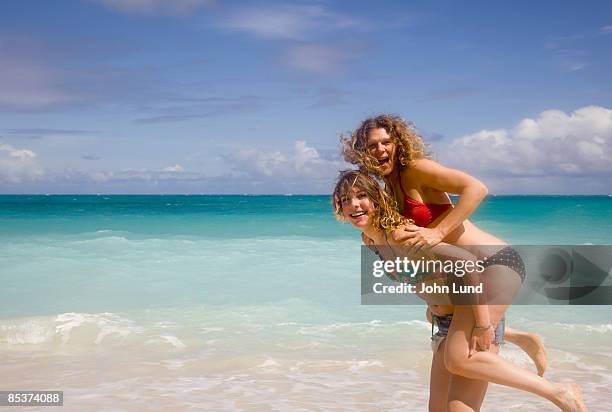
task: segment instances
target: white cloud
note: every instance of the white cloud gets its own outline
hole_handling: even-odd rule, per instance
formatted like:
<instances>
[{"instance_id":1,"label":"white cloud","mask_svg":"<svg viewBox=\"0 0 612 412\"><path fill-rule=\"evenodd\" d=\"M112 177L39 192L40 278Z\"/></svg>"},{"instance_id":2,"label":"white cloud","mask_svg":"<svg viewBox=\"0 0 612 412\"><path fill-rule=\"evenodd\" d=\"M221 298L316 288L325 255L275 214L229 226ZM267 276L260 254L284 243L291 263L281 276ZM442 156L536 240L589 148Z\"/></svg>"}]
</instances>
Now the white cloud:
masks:
<instances>
[{"instance_id":1,"label":"white cloud","mask_svg":"<svg viewBox=\"0 0 612 412\"><path fill-rule=\"evenodd\" d=\"M146 16L162 15L181 16L189 16L199 9L204 6L209 6L214 4L214 0L97 0L107 7L122 13Z\"/></svg>"},{"instance_id":2,"label":"white cloud","mask_svg":"<svg viewBox=\"0 0 612 412\"><path fill-rule=\"evenodd\" d=\"M337 71L341 68L342 63L351 57L349 53L333 48L315 45L299 45L288 49L285 55L285 62L290 66L301 70L320 74L324 74Z\"/></svg>"},{"instance_id":3,"label":"white cloud","mask_svg":"<svg viewBox=\"0 0 612 412\"><path fill-rule=\"evenodd\" d=\"M320 74L325 74L338 71L346 60L354 57L355 53L337 48L315 44L313 39L327 33L356 28L363 29L369 25L365 22L336 13L321 5L277 5L264 7L247 7L235 10L219 23L219 27L226 30L248 34L258 38L290 41L281 56L282 63L299 70Z\"/></svg>"},{"instance_id":4,"label":"white cloud","mask_svg":"<svg viewBox=\"0 0 612 412\"><path fill-rule=\"evenodd\" d=\"M604 26L599 30L603 33L612 33L612 25L607 25L605 26Z\"/></svg>"},{"instance_id":5,"label":"white cloud","mask_svg":"<svg viewBox=\"0 0 612 412\"><path fill-rule=\"evenodd\" d=\"M573 61L575 62L570 61L562 63L562 66L565 71L572 72L578 71L584 68L589 66L589 63L583 62Z\"/></svg>"},{"instance_id":6,"label":"white cloud","mask_svg":"<svg viewBox=\"0 0 612 412\"><path fill-rule=\"evenodd\" d=\"M568 114L558 110L549 110L542 112L536 119L526 118L510 129L483 130L458 138L439 150L439 155L444 162L479 175L498 177L548 177L552 176L569 177L591 176L595 178L608 180L612 175L612 110L597 106L587 106Z\"/></svg>"},{"instance_id":7,"label":"white cloud","mask_svg":"<svg viewBox=\"0 0 612 412\"><path fill-rule=\"evenodd\" d=\"M168 166L161 169L162 172L184 172L184 168L180 165L178 164L173 165L175 166Z\"/></svg>"},{"instance_id":8,"label":"white cloud","mask_svg":"<svg viewBox=\"0 0 612 412\"><path fill-rule=\"evenodd\" d=\"M271 7L251 7L234 11L221 23L221 27L233 31L243 32L263 38L302 40L323 31L346 28L356 25L356 21L350 18L339 15L317 5L308 6L302 5L282 5Z\"/></svg>"},{"instance_id":9,"label":"white cloud","mask_svg":"<svg viewBox=\"0 0 612 412\"><path fill-rule=\"evenodd\" d=\"M81 171L71 170L65 171L63 175L60 175L62 179L71 180L78 178L89 180L99 183L106 182L136 182L141 181L150 182L167 181L198 180L206 177L200 173L185 173L183 166L177 165L165 167L159 170L154 170L142 168L134 169L128 169L113 171Z\"/></svg>"},{"instance_id":10,"label":"white cloud","mask_svg":"<svg viewBox=\"0 0 612 412\"><path fill-rule=\"evenodd\" d=\"M241 149L227 159L232 163L234 172L238 174L272 178L276 180L295 179L333 180L343 163L339 160L331 160L322 158L316 149L308 146L305 141L299 140L294 142L293 151L287 152L275 151L271 152L255 149Z\"/></svg>"},{"instance_id":11,"label":"white cloud","mask_svg":"<svg viewBox=\"0 0 612 412\"><path fill-rule=\"evenodd\" d=\"M258 193L262 194L285 193L329 193L338 170L348 166L337 157L326 152L322 153L309 145L304 141L298 139L290 150L280 151L270 151L254 148L244 148L234 151L220 159L221 166L214 175L202 170L188 171L180 164L168 165L159 169L145 168L131 168L120 170L83 170L72 168L48 171L43 176L35 161L36 155L28 149L16 149L7 145L0 146L0 183L0 192L5 193Z\"/></svg>"},{"instance_id":12,"label":"white cloud","mask_svg":"<svg viewBox=\"0 0 612 412\"><path fill-rule=\"evenodd\" d=\"M43 174L42 168L38 163L34 152L28 149L18 149L6 144L0 143L0 182L5 183L20 183L24 181L29 181L39 179Z\"/></svg>"}]
</instances>

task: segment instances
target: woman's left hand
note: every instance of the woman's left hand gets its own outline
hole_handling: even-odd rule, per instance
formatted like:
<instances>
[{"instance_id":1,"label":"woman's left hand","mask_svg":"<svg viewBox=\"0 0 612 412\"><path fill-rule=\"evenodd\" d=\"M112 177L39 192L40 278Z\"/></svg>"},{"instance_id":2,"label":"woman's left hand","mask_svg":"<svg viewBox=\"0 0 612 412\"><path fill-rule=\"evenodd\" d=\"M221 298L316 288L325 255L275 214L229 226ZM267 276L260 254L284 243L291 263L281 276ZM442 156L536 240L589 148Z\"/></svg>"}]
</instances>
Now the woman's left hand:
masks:
<instances>
[{"instance_id":1,"label":"woman's left hand","mask_svg":"<svg viewBox=\"0 0 612 412\"><path fill-rule=\"evenodd\" d=\"M475 327L472 332L471 338L470 339L469 356L472 356L475 352L480 351L488 351L491 345L495 339L495 332L493 327L489 326L488 328L483 328Z\"/></svg>"},{"instance_id":2,"label":"woman's left hand","mask_svg":"<svg viewBox=\"0 0 612 412\"><path fill-rule=\"evenodd\" d=\"M392 234L394 240L403 244L418 247L416 248L431 247L437 245L442 241L443 237L442 233L436 228L427 228L414 225L407 225L395 230Z\"/></svg>"}]
</instances>

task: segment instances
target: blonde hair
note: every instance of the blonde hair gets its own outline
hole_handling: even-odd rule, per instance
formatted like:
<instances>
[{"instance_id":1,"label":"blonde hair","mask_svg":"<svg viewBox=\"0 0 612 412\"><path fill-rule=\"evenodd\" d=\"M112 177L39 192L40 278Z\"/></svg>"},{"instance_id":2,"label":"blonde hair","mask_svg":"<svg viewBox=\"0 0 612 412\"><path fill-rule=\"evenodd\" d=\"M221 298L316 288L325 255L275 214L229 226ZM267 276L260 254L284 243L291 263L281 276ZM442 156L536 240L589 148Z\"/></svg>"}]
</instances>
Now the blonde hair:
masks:
<instances>
[{"instance_id":1,"label":"blonde hair","mask_svg":"<svg viewBox=\"0 0 612 412\"><path fill-rule=\"evenodd\" d=\"M371 131L376 129L383 128L389 135L396 146L397 150L397 162L399 167L405 167L409 165L410 161L421 158L427 157L425 145L422 138L417 132L413 123L406 121L397 115L387 114L381 114L364 120L356 130L349 136L344 135L340 137L343 155L346 161L356 165L365 170L378 176L383 176L376 158L368 153L367 146L368 137Z\"/></svg>"},{"instance_id":2,"label":"blonde hair","mask_svg":"<svg viewBox=\"0 0 612 412\"><path fill-rule=\"evenodd\" d=\"M397 209L397 204L394 198L387 193L373 177L362 171L356 170L346 170L340 172L339 176L332 195L332 203L335 215L338 220L342 222L346 220L343 215L342 210L342 197L346 195L352 188L363 190L372 202L375 208L375 212L372 216L372 226L378 230L393 230L404 224L414 222L400 215Z\"/></svg>"}]
</instances>

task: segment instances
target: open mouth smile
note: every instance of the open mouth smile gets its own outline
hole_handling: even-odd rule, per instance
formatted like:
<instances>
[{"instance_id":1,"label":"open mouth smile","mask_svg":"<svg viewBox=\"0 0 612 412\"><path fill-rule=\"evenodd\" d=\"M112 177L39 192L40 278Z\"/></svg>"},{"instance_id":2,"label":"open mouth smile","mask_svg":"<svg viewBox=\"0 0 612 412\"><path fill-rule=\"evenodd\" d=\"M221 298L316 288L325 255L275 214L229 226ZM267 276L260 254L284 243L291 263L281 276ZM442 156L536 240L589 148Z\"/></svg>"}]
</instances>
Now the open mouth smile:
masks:
<instances>
[{"instance_id":1,"label":"open mouth smile","mask_svg":"<svg viewBox=\"0 0 612 412\"><path fill-rule=\"evenodd\" d=\"M350 214L351 217L353 218L357 218L363 216L367 214L367 212L363 211L359 212L358 212Z\"/></svg>"},{"instance_id":2,"label":"open mouth smile","mask_svg":"<svg viewBox=\"0 0 612 412\"><path fill-rule=\"evenodd\" d=\"M386 157L378 159L379 166L381 166L385 165L389 163L389 158L387 155Z\"/></svg>"}]
</instances>

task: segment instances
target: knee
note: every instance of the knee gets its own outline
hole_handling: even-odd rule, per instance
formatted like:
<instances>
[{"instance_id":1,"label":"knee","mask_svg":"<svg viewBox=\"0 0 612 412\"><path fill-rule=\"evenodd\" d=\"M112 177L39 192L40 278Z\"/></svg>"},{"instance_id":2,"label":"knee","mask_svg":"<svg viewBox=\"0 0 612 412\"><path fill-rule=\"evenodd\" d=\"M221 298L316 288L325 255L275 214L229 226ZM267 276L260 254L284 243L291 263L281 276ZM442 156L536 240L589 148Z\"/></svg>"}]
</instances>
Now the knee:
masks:
<instances>
[{"instance_id":1,"label":"knee","mask_svg":"<svg viewBox=\"0 0 612 412\"><path fill-rule=\"evenodd\" d=\"M446 407L445 412L459 412L474 411L474 409L473 409L464 403L458 400L451 400L453 401L449 401Z\"/></svg>"},{"instance_id":2,"label":"knee","mask_svg":"<svg viewBox=\"0 0 612 412\"><path fill-rule=\"evenodd\" d=\"M467 356L463 356L458 354L451 354L447 352L445 355L445 366L448 372L452 374L462 376L467 369L469 360Z\"/></svg>"}]
</instances>

